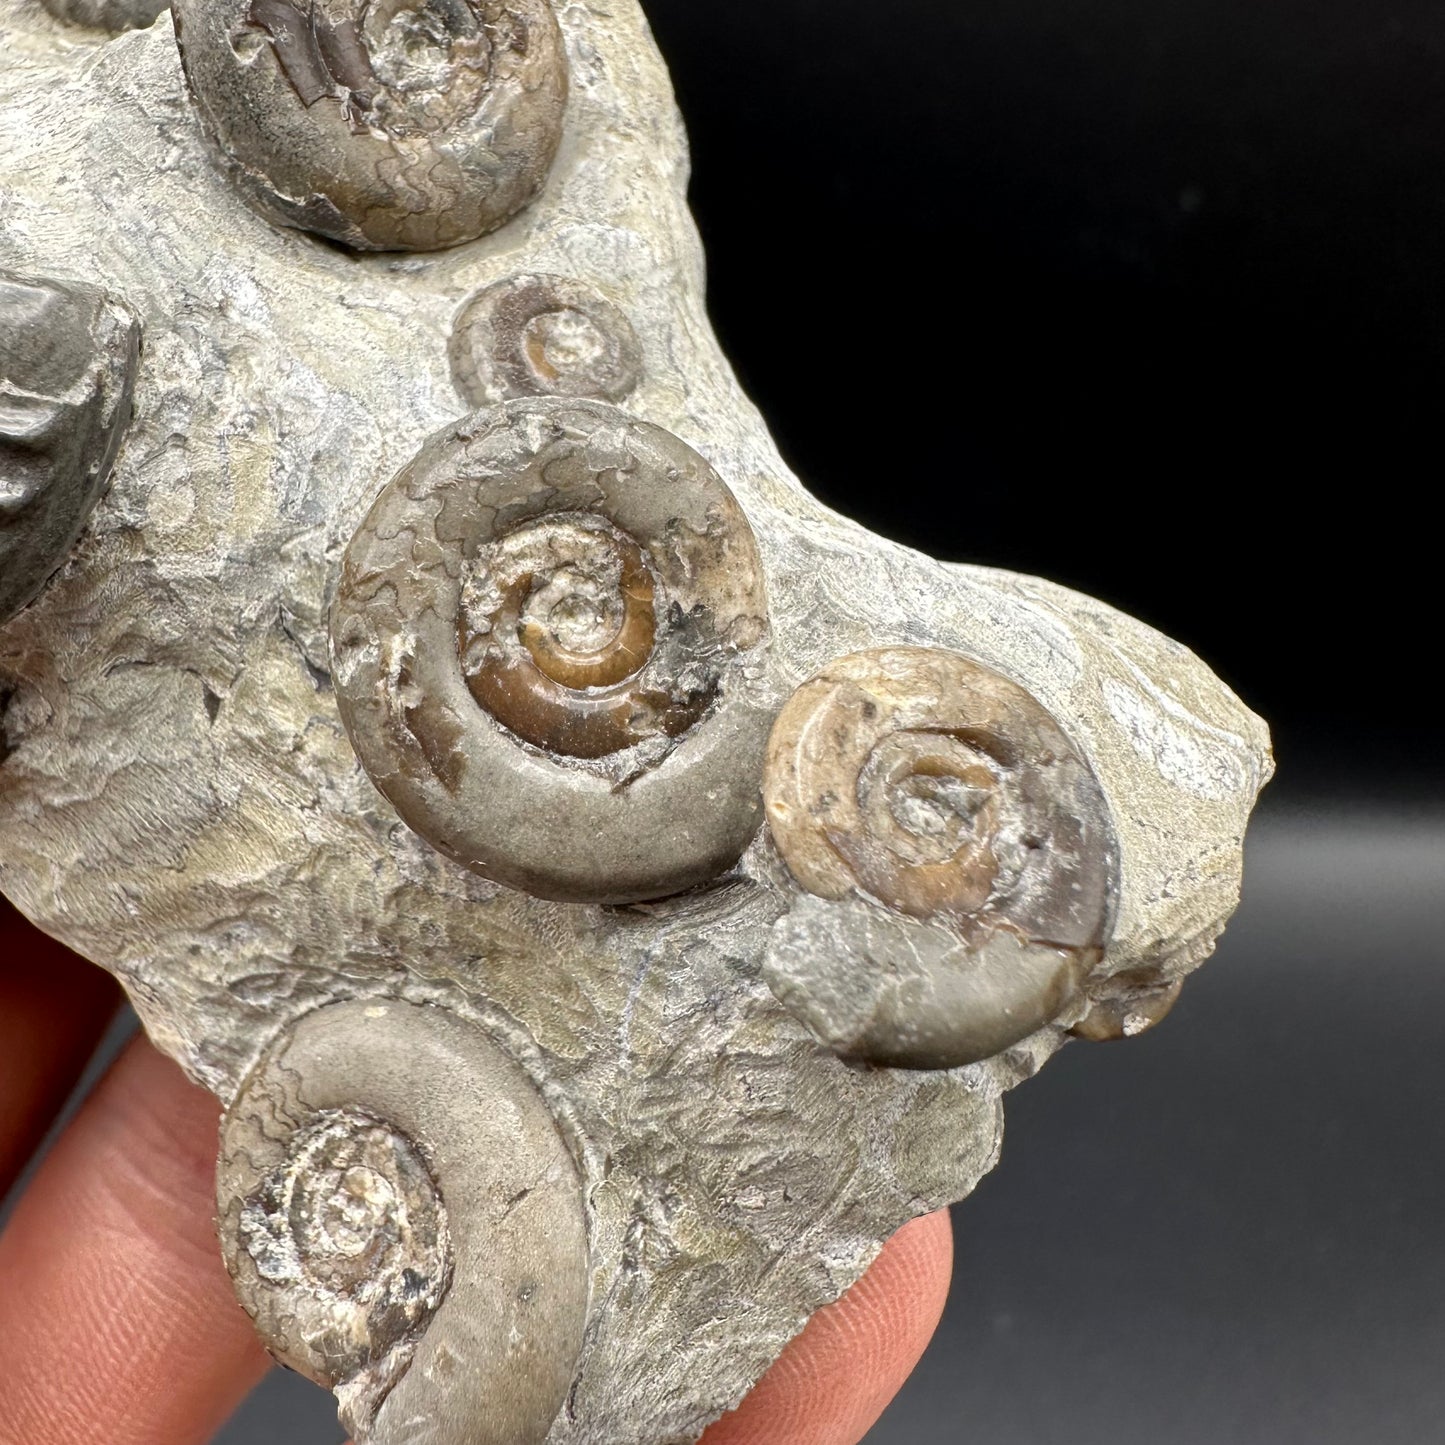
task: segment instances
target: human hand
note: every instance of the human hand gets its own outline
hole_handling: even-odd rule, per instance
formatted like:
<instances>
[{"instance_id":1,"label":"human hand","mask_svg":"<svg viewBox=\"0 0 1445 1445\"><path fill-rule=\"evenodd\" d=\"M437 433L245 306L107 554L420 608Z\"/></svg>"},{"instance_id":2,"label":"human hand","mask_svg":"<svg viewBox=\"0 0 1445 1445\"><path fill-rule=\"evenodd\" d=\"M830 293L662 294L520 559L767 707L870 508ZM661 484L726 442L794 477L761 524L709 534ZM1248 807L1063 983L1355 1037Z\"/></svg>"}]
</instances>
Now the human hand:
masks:
<instances>
[{"instance_id":1,"label":"human hand","mask_svg":"<svg viewBox=\"0 0 1445 1445\"><path fill-rule=\"evenodd\" d=\"M205 1445L269 1365L226 1277L213 1231L213 1195L219 1104L142 1038L128 1045L58 1139L21 1197L0 1241L0 1445ZM913 1222L895 1236L868 1274L837 1304L820 1311L739 1409L708 1430L703 1445L854 1445L905 1381L934 1331L947 1291L953 1249L946 1214L942 1213ZM121 1001L112 979L40 934L0 900L0 1197L4 1196L42 1140Z\"/></svg>"}]
</instances>

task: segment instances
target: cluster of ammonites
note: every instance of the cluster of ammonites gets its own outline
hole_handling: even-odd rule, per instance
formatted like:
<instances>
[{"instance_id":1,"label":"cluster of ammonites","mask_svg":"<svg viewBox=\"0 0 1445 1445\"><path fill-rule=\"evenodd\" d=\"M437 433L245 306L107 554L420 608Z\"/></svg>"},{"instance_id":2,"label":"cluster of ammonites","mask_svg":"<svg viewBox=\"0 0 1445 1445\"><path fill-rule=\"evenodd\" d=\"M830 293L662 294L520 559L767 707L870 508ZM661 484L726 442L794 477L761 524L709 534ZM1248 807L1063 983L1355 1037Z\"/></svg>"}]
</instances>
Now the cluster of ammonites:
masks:
<instances>
[{"instance_id":1,"label":"cluster of ammonites","mask_svg":"<svg viewBox=\"0 0 1445 1445\"><path fill-rule=\"evenodd\" d=\"M1051 715L1019 685L955 651L895 646L840 657L788 696L772 651L764 567L745 511L706 457L674 435L619 408L645 377L645 346L602 279L523 273L472 296L456 318L449 359L458 391L475 410L431 439L377 497L346 548L330 622L340 712L365 772L413 830L458 863L502 885L561 902L625 906L706 885L729 871L762 834L759 870L790 893L764 964L774 994L830 1050L871 1065L939 1069L989 1058L1071 1011L1107 940L1118 865L1106 803L1089 765ZM240 1294L280 1358L340 1390L354 1429L377 1441L402 1428L412 1387L447 1391L455 1440L541 1441L570 1383L586 1310L585 1231L575 1166L536 1090L499 1050L448 1014L398 1003L333 1005L307 1017L273 1045L228 1112L219 1197L226 1254ZM563 134L568 90L567 47L548 0L175 0L174 23L196 112L237 192L268 218L361 250L432 250L473 240L505 224L543 190ZM1 280L109 362L88 369L88 421L40 456L93 501L114 451L116 417L135 367L134 329L98 295ZM54 12L84 24L149 24L154 0L46 0ZM512 1383L427 1360L429 1320L451 1308L449 1351L509 1363ZM51 525L16 607L61 558L85 512ZM475 1095L473 1110L435 1092L437 1079ZM511 1185L533 1180L520 1207Z\"/></svg>"}]
</instances>

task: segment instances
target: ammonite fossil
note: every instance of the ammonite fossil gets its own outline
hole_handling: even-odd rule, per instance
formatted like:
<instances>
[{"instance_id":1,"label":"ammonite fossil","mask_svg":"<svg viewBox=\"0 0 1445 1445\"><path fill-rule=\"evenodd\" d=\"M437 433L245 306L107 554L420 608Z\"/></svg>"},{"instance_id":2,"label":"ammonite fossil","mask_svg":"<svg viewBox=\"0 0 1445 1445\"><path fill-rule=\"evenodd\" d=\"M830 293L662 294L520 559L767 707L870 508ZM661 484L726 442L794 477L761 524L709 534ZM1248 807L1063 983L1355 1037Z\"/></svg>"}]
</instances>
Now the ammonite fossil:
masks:
<instances>
[{"instance_id":1,"label":"ammonite fossil","mask_svg":"<svg viewBox=\"0 0 1445 1445\"><path fill-rule=\"evenodd\" d=\"M1131 1037L1164 1015L1237 902L1246 818L1271 769L1266 728L1188 651L1106 606L1035 578L932 561L835 517L800 486L739 388L707 324L682 135L665 71L636 0L177 0L175 25L120 33L59 24L31 0L0 0L0 506L0 862L0 887L36 923L122 979L154 1040L227 1104L217 1185L222 1246L241 1300L276 1356L336 1391L358 1445L400 1445L423 1418L438 1445L682 1445L739 1402L812 1313L851 1286L903 1222L967 1196L998 1155L1003 1096L1073 1038ZM840 406L879 400L863 371Z\"/></svg>"},{"instance_id":2,"label":"ammonite fossil","mask_svg":"<svg viewBox=\"0 0 1445 1445\"><path fill-rule=\"evenodd\" d=\"M438 434L384 490L348 547L332 617L332 650L340 711L367 772L407 821L436 847L486 876L545 898L627 903L678 892L727 870L758 827L762 749L770 718L766 672L767 611L761 565L748 521L723 482L699 455L670 434L597 403L534 401L510 403Z\"/></svg>"},{"instance_id":3,"label":"ammonite fossil","mask_svg":"<svg viewBox=\"0 0 1445 1445\"><path fill-rule=\"evenodd\" d=\"M175 0L173 14L188 83L206 129L242 194L275 220L366 250L429 250L459 244L499 227L535 197L545 182L561 136L567 93L567 60L549 0Z\"/></svg>"},{"instance_id":4,"label":"ammonite fossil","mask_svg":"<svg viewBox=\"0 0 1445 1445\"><path fill-rule=\"evenodd\" d=\"M774 991L830 1045L845 1055L902 1067L948 1068L990 1057L1036 1032L1073 1002L1103 951L1117 889L1114 832L1100 784L1058 724L1024 689L961 655L918 647L872 650L837 660L788 699L772 732L764 790L771 834L793 877L809 896L776 926L766 966Z\"/></svg>"},{"instance_id":5,"label":"ammonite fossil","mask_svg":"<svg viewBox=\"0 0 1445 1445\"><path fill-rule=\"evenodd\" d=\"M221 1243L240 1297L280 1360L337 1392L347 1428L379 1443L409 1441L413 1417L429 1418L434 1445L527 1445L544 1439L568 1389L582 1343L588 1288L585 1221L577 1169L544 1101L512 1059L450 1013L408 1005L343 1003L309 1014L260 1061L242 1085L223 1127L217 1185Z\"/></svg>"},{"instance_id":6,"label":"ammonite fossil","mask_svg":"<svg viewBox=\"0 0 1445 1445\"><path fill-rule=\"evenodd\" d=\"M451 342L452 373L459 390L472 406L482 407L520 396L564 396L623 402L640 381L642 362L639 339L623 312L594 287L572 278L525 275L499 282L472 296L456 320Z\"/></svg>"}]
</instances>

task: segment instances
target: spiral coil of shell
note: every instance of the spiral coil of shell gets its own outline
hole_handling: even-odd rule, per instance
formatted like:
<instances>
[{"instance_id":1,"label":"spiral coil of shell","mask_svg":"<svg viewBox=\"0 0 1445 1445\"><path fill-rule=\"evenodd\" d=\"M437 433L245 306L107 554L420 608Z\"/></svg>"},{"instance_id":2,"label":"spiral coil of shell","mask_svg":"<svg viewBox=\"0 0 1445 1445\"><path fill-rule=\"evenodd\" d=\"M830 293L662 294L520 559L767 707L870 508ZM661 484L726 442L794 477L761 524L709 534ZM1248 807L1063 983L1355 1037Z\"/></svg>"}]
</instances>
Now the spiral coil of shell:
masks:
<instances>
[{"instance_id":1,"label":"spiral coil of shell","mask_svg":"<svg viewBox=\"0 0 1445 1445\"><path fill-rule=\"evenodd\" d=\"M641 345L633 326L621 309L590 284L574 278L525 273L487 287L469 299L454 323L449 349L452 375L459 392L476 408L523 396L562 396L621 402L634 390L642 376Z\"/></svg>"},{"instance_id":2,"label":"spiral coil of shell","mask_svg":"<svg viewBox=\"0 0 1445 1445\"><path fill-rule=\"evenodd\" d=\"M898 1067L949 1068L991 1057L1053 1021L1072 1005L1106 941L1115 890L1116 852L1107 805L1091 769L1052 717L1023 688L960 654L921 648L884 648L840 658L799 689L782 709L770 739L764 789L771 836L802 894L773 932L765 970L776 995L839 1054Z\"/></svg>"},{"instance_id":3,"label":"spiral coil of shell","mask_svg":"<svg viewBox=\"0 0 1445 1445\"><path fill-rule=\"evenodd\" d=\"M172 11L187 82L208 136L242 195L269 220L328 237L356 249L428 251L456 245L495 230L528 204L544 185L561 138L569 85L564 43L549 0L175 0Z\"/></svg>"},{"instance_id":4,"label":"spiral coil of shell","mask_svg":"<svg viewBox=\"0 0 1445 1445\"><path fill-rule=\"evenodd\" d=\"M305 1301L314 1319L300 1309L286 1331L297 1368L330 1388L363 1371L385 1369L392 1353L405 1347L438 1306L450 1279L450 1249L445 1210L428 1168L411 1142L384 1123L354 1110L325 1110L295 1132L284 1163L263 1178L241 1206L236 1222L239 1243L263 1281Z\"/></svg>"},{"instance_id":5,"label":"spiral coil of shell","mask_svg":"<svg viewBox=\"0 0 1445 1445\"><path fill-rule=\"evenodd\" d=\"M453 858L496 882L559 900L616 903L664 896L713 878L736 861L761 822L759 782L771 713L766 675L768 628L763 572L751 530L735 498L703 458L671 434L601 403L537 399L511 402L437 435L382 493L348 547L332 613L332 656L343 720L367 774L415 831Z\"/></svg>"},{"instance_id":6,"label":"spiral coil of shell","mask_svg":"<svg viewBox=\"0 0 1445 1445\"><path fill-rule=\"evenodd\" d=\"M586 1235L578 1171L539 1094L517 1066L469 1025L440 1009L388 1002L332 1004L300 1019L273 1045L245 1081L223 1122L216 1190L222 1249L238 1295L272 1354L290 1367L336 1391L347 1428L370 1445L401 1445L411 1438L417 1410L438 1421L434 1445L537 1445L545 1436L572 1380L585 1324L587 1293Z\"/></svg>"}]
</instances>

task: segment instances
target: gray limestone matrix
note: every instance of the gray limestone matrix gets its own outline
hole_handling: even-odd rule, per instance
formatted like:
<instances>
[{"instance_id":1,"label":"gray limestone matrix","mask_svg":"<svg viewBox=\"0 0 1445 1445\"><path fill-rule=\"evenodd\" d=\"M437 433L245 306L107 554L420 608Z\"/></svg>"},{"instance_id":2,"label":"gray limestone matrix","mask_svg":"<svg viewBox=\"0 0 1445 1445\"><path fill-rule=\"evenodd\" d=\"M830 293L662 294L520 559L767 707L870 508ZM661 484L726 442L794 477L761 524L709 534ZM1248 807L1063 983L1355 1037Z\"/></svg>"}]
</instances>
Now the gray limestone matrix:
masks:
<instances>
[{"instance_id":1,"label":"gray limestone matrix","mask_svg":"<svg viewBox=\"0 0 1445 1445\"><path fill-rule=\"evenodd\" d=\"M681 1445L738 1402L813 1312L852 1285L901 1223L967 1195L998 1155L1004 1095L1072 1037L1123 1038L1161 1019L1237 904L1244 825L1271 766L1266 728L1187 650L1101 604L1034 578L931 561L827 512L792 477L719 351L704 312L702 255L685 203L687 148L664 68L634 0L177 0L173 17L131 0L0 0L0 887L32 920L123 981L153 1039L227 1104L217 1175L221 1246L240 1298L275 1355L333 1390L361 1445ZM892 447L937 420L891 393Z\"/></svg>"}]
</instances>

